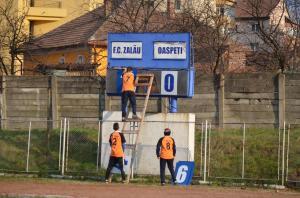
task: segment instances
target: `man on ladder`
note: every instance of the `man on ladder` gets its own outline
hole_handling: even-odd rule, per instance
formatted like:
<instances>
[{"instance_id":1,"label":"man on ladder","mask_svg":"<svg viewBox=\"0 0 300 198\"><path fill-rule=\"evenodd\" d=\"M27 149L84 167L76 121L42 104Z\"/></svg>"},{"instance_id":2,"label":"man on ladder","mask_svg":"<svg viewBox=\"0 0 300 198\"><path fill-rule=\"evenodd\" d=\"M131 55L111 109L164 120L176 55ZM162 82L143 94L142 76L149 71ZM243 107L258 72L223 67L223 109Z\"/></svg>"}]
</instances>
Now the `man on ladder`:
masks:
<instances>
[{"instance_id":1,"label":"man on ladder","mask_svg":"<svg viewBox=\"0 0 300 198\"><path fill-rule=\"evenodd\" d=\"M131 158L129 172L127 176L127 181L128 183L133 172L133 164L135 160L140 131L143 124L146 112L149 99L154 78L154 74L148 74L142 73L137 75L136 80L131 68L127 68L127 71L123 75L122 99L122 120L124 121L122 129L122 133L127 134L131 134L135 135L132 146L129 144L127 148L131 150ZM141 118L137 117L136 111L135 87L142 87L144 92L137 93L140 96L144 96L145 100L144 101L143 109L141 113ZM127 118L126 108L128 100L130 100L132 107L133 115L131 120ZM128 124L133 125L133 129L126 130Z\"/></svg>"},{"instance_id":2,"label":"man on ladder","mask_svg":"<svg viewBox=\"0 0 300 198\"><path fill-rule=\"evenodd\" d=\"M132 118L135 119L139 119L137 115L136 114L136 106L135 87L135 78L131 67L128 67L124 73L123 72L122 79L123 79L122 82L123 82L122 87L122 98L121 96L122 104L122 121L126 121L126 116L127 112L126 111L128 100L128 98L132 107L132 111L133 115Z\"/></svg>"}]
</instances>

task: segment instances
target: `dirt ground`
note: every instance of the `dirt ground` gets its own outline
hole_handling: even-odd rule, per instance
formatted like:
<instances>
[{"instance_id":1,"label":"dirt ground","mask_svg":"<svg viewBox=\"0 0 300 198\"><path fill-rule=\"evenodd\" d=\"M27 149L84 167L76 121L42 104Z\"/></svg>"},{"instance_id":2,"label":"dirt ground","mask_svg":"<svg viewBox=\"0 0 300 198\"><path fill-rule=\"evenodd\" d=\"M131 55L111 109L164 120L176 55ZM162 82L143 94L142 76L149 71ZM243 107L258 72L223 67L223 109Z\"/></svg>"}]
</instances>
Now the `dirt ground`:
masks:
<instances>
[{"instance_id":1,"label":"dirt ground","mask_svg":"<svg viewBox=\"0 0 300 198\"><path fill-rule=\"evenodd\" d=\"M199 186L182 187L178 186L164 186L124 184L110 184L91 182L80 182L56 180L22 179L6 179L0 178L0 197L55 197L59 198L63 197L98 198L98 197L105 198L140 198L138 197L147 198L222 198L296 198L300 198L300 193L288 190L284 190L277 192L274 190L252 189L228 188L217 187Z\"/></svg>"}]
</instances>

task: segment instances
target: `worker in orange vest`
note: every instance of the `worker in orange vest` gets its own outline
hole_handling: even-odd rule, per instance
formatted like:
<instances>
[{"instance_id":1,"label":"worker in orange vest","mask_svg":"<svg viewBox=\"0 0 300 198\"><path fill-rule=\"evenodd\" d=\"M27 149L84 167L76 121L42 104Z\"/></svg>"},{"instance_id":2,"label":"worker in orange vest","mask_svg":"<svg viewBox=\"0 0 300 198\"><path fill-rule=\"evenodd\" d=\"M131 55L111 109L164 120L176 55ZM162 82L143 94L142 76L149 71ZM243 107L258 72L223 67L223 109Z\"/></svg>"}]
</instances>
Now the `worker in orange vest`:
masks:
<instances>
[{"instance_id":1,"label":"worker in orange vest","mask_svg":"<svg viewBox=\"0 0 300 198\"><path fill-rule=\"evenodd\" d=\"M168 128L167 127L164 131L164 137L160 138L157 144L156 151L157 158L160 159L160 173L161 185L165 185L165 168L167 163L168 167L168 168L171 174L172 179L172 183L175 184L176 182L175 174L174 172L174 168L173 164L176 153L176 147L174 139L170 136L171 132L172 131Z\"/></svg>"},{"instance_id":2,"label":"worker in orange vest","mask_svg":"<svg viewBox=\"0 0 300 198\"><path fill-rule=\"evenodd\" d=\"M136 114L136 106L135 87L135 77L134 75L131 67L128 67L122 76L122 112L122 121L125 121L126 115L126 111L128 100L128 98L132 107L133 119L139 119Z\"/></svg>"},{"instance_id":3,"label":"worker in orange vest","mask_svg":"<svg viewBox=\"0 0 300 198\"><path fill-rule=\"evenodd\" d=\"M119 130L119 125L118 123L114 123L113 126L114 131L110 136L109 141L111 148L111 153L108 166L106 172L105 178L105 182L108 183L109 181L109 176L112 169L117 163L119 167L121 172L122 178L122 182L125 183L125 173L123 169L124 151L126 141L124 135Z\"/></svg>"}]
</instances>

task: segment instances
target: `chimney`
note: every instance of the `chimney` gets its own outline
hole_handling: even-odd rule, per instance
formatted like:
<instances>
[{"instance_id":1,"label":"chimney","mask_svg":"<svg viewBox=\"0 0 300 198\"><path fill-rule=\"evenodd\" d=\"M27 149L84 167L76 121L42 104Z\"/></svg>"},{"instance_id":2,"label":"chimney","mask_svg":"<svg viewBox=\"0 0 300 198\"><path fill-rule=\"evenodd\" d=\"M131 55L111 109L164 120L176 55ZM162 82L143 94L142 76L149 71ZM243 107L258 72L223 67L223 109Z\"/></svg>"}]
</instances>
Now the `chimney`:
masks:
<instances>
[{"instance_id":1,"label":"chimney","mask_svg":"<svg viewBox=\"0 0 300 198\"><path fill-rule=\"evenodd\" d=\"M112 12L113 8L113 2L112 1L114 0L104 0L105 14L105 16L109 16Z\"/></svg>"},{"instance_id":2,"label":"chimney","mask_svg":"<svg viewBox=\"0 0 300 198\"><path fill-rule=\"evenodd\" d=\"M170 18L174 18L175 16L175 5L174 0L167 0L167 11L168 15Z\"/></svg>"}]
</instances>

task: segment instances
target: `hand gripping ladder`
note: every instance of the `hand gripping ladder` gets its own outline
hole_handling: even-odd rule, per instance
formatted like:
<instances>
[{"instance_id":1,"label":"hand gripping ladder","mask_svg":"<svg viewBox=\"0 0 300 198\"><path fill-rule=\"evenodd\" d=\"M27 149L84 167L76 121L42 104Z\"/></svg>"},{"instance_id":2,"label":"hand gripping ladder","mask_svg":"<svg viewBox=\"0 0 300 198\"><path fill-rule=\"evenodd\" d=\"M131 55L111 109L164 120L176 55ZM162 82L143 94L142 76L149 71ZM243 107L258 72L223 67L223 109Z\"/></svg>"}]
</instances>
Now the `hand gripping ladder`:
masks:
<instances>
[{"instance_id":1,"label":"hand gripping ladder","mask_svg":"<svg viewBox=\"0 0 300 198\"><path fill-rule=\"evenodd\" d=\"M125 136L126 134L131 135L131 134L135 135L135 138L133 138L133 144L126 144L126 149L132 149L131 158L129 172L127 176L127 183L129 183L130 177L132 173L133 169L133 165L136 157L137 148L137 144L139 140L140 131L143 124L146 112L150 94L154 78L154 74L145 74L141 73L143 74L137 74L136 83L136 87L138 92L136 92L136 96L141 96L145 97L143 108L139 119L132 119L128 118L128 113L127 115L122 128L122 132ZM127 130L125 130L128 123L132 126L133 126L133 129ZM140 92L141 90L145 92Z\"/></svg>"}]
</instances>

